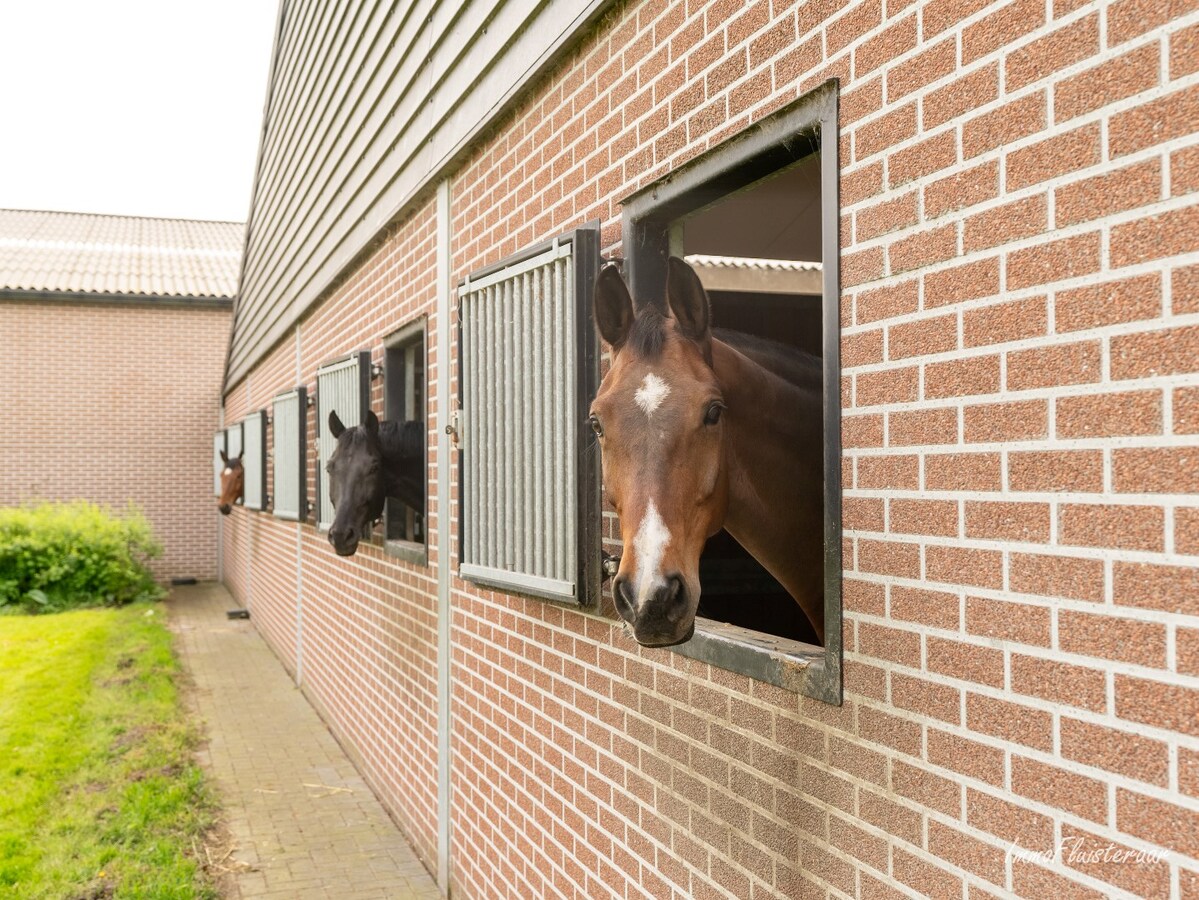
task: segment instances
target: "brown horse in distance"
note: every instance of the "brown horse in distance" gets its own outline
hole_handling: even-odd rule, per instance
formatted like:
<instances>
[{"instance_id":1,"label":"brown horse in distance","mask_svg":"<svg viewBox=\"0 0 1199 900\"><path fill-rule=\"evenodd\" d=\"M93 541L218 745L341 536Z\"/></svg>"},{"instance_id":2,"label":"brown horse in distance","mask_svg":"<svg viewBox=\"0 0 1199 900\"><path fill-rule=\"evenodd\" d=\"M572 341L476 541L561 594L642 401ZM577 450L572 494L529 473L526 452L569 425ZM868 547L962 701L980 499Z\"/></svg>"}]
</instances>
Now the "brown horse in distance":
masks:
<instances>
[{"instance_id":1,"label":"brown horse in distance","mask_svg":"<svg viewBox=\"0 0 1199 900\"><path fill-rule=\"evenodd\" d=\"M785 587L824 641L823 553L822 373L818 360L772 342L711 329L709 301L696 273L682 259L669 259L665 303L634 302L615 265L604 265L596 279L595 314L600 334L613 350L612 363L592 404L590 421L601 446L604 489L620 518L624 549L613 585L616 607L642 645L667 646L690 640L700 596L699 559L707 539L723 527Z\"/></svg>"},{"instance_id":2,"label":"brown horse in distance","mask_svg":"<svg viewBox=\"0 0 1199 900\"><path fill-rule=\"evenodd\" d=\"M223 449L220 454L224 467L220 476L221 491L218 501L218 509L222 515L229 515L234 504L244 497L244 469L241 455L230 460Z\"/></svg>"}]
</instances>

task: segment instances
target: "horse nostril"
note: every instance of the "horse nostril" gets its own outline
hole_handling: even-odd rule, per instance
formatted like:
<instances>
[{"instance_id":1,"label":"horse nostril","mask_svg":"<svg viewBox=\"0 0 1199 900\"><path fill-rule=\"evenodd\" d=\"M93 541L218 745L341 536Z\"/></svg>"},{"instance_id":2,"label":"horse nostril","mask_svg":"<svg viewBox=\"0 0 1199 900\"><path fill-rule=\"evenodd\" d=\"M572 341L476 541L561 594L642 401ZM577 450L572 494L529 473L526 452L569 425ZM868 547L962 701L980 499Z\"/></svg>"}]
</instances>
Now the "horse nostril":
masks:
<instances>
[{"instance_id":1,"label":"horse nostril","mask_svg":"<svg viewBox=\"0 0 1199 900\"><path fill-rule=\"evenodd\" d=\"M353 527L336 528L331 527L328 534L328 541L335 547L345 547L354 544L357 540L357 530Z\"/></svg>"},{"instance_id":2,"label":"horse nostril","mask_svg":"<svg viewBox=\"0 0 1199 900\"><path fill-rule=\"evenodd\" d=\"M658 599L665 609L666 618L672 622L677 622L682 616L686 609L686 602L678 602L686 598L684 583L678 575L673 575L668 577L667 583L661 591Z\"/></svg>"},{"instance_id":3,"label":"horse nostril","mask_svg":"<svg viewBox=\"0 0 1199 900\"><path fill-rule=\"evenodd\" d=\"M619 576L614 580L613 595L618 614L626 621L632 624L635 620L635 607L630 591L628 580Z\"/></svg>"}]
</instances>

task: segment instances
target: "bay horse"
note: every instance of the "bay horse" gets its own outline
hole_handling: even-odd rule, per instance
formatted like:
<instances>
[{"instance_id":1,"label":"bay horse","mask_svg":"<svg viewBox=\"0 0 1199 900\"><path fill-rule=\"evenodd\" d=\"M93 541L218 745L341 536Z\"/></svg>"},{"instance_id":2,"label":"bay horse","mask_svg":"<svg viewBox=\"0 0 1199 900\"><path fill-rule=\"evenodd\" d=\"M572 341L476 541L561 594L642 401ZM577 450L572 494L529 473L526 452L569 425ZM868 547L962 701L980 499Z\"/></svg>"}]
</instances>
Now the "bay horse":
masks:
<instances>
[{"instance_id":1,"label":"bay horse","mask_svg":"<svg viewBox=\"0 0 1199 900\"><path fill-rule=\"evenodd\" d=\"M338 555L349 556L355 553L362 538L369 537L372 524L382 516L387 497L396 498L417 511L424 512L426 475L425 424L418 420L381 422L373 411L368 411L363 425L345 427L335 411L331 411L328 420L330 431L338 443L326 466L330 498L336 512L327 537Z\"/></svg>"},{"instance_id":2,"label":"bay horse","mask_svg":"<svg viewBox=\"0 0 1199 900\"><path fill-rule=\"evenodd\" d=\"M225 451L221 449L220 454L224 467L220 475L220 484L221 488L218 503L218 508L221 514L226 516L230 514L235 503L243 499L244 491L244 468L242 462L242 454L235 458L229 459Z\"/></svg>"},{"instance_id":3,"label":"bay horse","mask_svg":"<svg viewBox=\"0 0 1199 900\"><path fill-rule=\"evenodd\" d=\"M590 423L600 443L604 491L619 516L624 548L613 584L615 607L641 645L662 647L690 640L700 598L699 559L707 539L724 527L793 597L823 643L823 500L822 369L819 359L776 343L711 327L709 299L696 273L682 259L668 259L665 302L634 302L615 264L605 264L597 275L594 310L598 331L612 350L612 361L590 410Z\"/></svg>"}]
</instances>

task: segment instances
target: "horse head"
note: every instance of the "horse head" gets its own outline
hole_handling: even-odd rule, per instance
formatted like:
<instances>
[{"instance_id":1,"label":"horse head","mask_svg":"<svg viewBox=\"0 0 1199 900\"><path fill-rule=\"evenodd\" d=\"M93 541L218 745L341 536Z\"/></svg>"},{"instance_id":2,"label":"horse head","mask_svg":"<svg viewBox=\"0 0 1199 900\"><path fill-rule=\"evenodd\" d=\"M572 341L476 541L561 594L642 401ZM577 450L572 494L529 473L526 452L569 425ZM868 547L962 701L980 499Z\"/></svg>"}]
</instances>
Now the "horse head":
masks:
<instances>
[{"instance_id":1,"label":"horse head","mask_svg":"<svg viewBox=\"0 0 1199 900\"><path fill-rule=\"evenodd\" d=\"M596 279L595 316L600 334L612 349L612 360L591 407L590 423L601 446L604 489L620 518L624 548L613 586L616 608L641 645L666 647L691 638L700 595L699 560L707 539L721 529L728 508L729 488L725 449L724 399L712 366L709 300L696 274L683 260L672 257L668 263L666 303L634 302L615 265L604 265Z\"/></svg>"},{"instance_id":2,"label":"horse head","mask_svg":"<svg viewBox=\"0 0 1199 900\"><path fill-rule=\"evenodd\" d=\"M229 515L235 503L243 497L244 483L244 471L241 454L230 460L223 449L220 454L224 467L220 476L220 495L218 501L218 509L222 515Z\"/></svg>"},{"instance_id":3,"label":"horse head","mask_svg":"<svg viewBox=\"0 0 1199 900\"><path fill-rule=\"evenodd\" d=\"M330 498L336 512L327 537L338 555L349 556L355 553L362 538L369 536L372 523L382 516L386 497L386 486L378 417L369 410L362 425L345 427L334 410L329 413L330 431L337 441L337 445L326 466Z\"/></svg>"}]
</instances>

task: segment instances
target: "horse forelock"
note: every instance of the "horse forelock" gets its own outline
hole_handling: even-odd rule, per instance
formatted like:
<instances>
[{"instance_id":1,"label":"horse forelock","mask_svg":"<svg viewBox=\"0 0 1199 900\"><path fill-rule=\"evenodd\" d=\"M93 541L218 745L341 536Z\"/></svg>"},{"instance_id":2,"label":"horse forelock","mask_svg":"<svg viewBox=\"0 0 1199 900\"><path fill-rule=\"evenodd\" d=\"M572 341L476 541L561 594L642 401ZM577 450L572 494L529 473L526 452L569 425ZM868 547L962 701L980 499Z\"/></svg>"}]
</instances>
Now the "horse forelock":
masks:
<instances>
[{"instance_id":1,"label":"horse forelock","mask_svg":"<svg viewBox=\"0 0 1199 900\"><path fill-rule=\"evenodd\" d=\"M337 449L349 453L364 449L378 448L378 439L372 439L363 425L354 425L346 428L344 432L337 438Z\"/></svg>"},{"instance_id":2,"label":"horse forelock","mask_svg":"<svg viewBox=\"0 0 1199 900\"><path fill-rule=\"evenodd\" d=\"M660 356L666 340L666 317L654 307L646 307L639 312L630 328L625 347L641 358L655 360Z\"/></svg>"}]
</instances>

